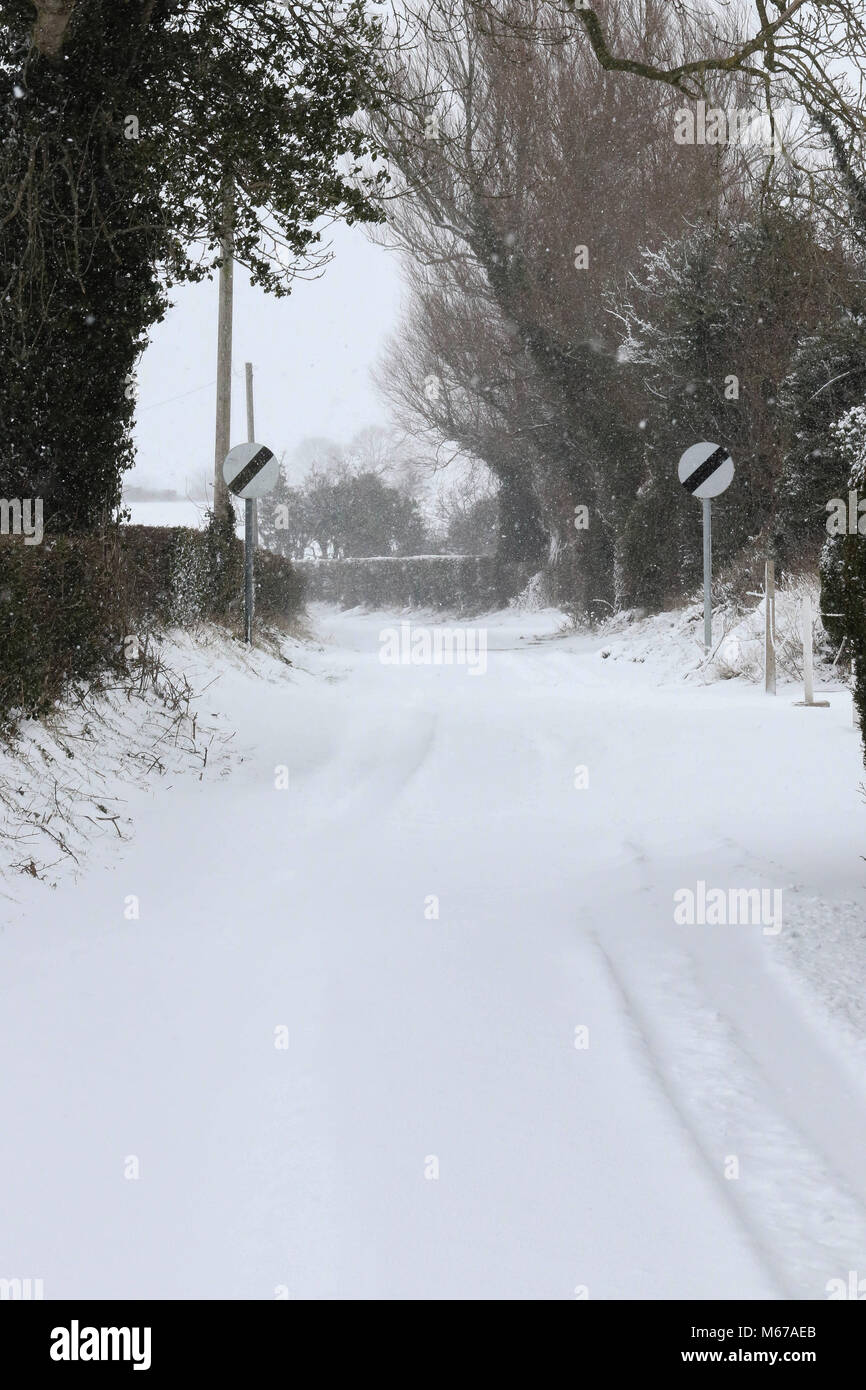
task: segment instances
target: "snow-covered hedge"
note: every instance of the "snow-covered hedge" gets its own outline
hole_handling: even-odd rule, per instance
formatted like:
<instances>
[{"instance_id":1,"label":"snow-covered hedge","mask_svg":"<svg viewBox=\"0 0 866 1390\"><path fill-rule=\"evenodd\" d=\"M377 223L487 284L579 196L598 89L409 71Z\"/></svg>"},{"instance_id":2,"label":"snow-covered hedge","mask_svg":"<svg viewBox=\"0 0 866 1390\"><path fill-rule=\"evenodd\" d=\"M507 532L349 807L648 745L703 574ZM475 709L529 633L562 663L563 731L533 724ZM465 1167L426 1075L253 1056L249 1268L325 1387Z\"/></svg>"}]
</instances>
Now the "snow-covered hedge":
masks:
<instances>
[{"instance_id":1,"label":"snow-covered hedge","mask_svg":"<svg viewBox=\"0 0 866 1390\"><path fill-rule=\"evenodd\" d=\"M360 606L376 609L426 609L462 613L480 612L502 607L526 585L532 575L532 566L497 560L491 556L424 555L407 557L377 557L293 562L305 579L307 599L330 602L345 608Z\"/></svg>"},{"instance_id":2,"label":"snow-covered hedge","mask_svg":"<svg viewBox=\"0 0 866 1390\"><path fill-rule=\"evenodd\" d=\"M88 534L46 536L40 545L25 545L19 536L0 536L0 727L12 725L20 716L45 714L73 683L98 681L105 673L127 671L136 651L146 648L146 636L162 628L189 626L201 620L224 620L240 627L243 589L242 544L231 535L212 529L131 526L112 529L103 536ZM257 558L257 613L267 621L288 620L301 608L304 584L288 560L262 551Z\"/></svg>"}]
</instances>

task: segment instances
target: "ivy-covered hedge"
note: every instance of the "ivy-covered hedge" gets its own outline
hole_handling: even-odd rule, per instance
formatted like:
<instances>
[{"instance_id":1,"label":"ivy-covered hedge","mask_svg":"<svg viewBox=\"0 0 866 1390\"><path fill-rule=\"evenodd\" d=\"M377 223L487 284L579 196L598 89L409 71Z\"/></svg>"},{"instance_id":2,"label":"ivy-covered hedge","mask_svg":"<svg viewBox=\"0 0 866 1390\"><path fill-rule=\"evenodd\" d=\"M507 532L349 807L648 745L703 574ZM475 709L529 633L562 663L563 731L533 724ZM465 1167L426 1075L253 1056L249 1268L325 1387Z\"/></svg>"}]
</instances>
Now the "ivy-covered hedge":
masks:
<instances>
[{"instance_id":1,"label":"ivy-covered hedge","mask_svg":"<svg viewBox=\"0 0 866 1390\"><path fill-rule=\"evenodd\" d=\"M866 538L858 534L847 534L827 541L822 555L820 571L822 620L826 630L834 644L846 643L843 659L854 664L853 699L864 740L864 764L866 764Z\"/></svg>"},{"instance_id":2,"label":"ivy-covered hedge","mask_svg":"<svg viewBox=\"0 0 866 1390\"><path fill-rule=\"evenodd\" d=\"M860 725L866 764L866 540L855 519L855 531L827 537L820 563L822 620L831 640L838 645L844 641L843 661L854 665L853 699ZM866 408L859 406L847 412L831 429L833 461L848 465L848 490L838 489L846 503L850 492L862 499L866 494Z\"/></svg>"},{"instance_id":3,"label":"ivy-covered hedge","mask_svg":"<svg viewBox=\"0 0 866 1390\"><path fill-rule=\"evenodd\" d=\"M385 557L295 561L295 566L305 579L308 599L330 602L346 608L360 606L371 608L425 608L456 613L477 613L501 607L527 584L536 567L526 564L502 561L493 556L428 555L408 557Z\"/></svg>"},{"instance_id":4,"label":"ivy-covered hedge","mask_svg":"<svg viewBox=\"0 0 866 1390\"><path fill-rule=\"evenodd\" d=\"M21 536L0 536L0 726L9 726L18 717L44 714L77 681L97 682L104 674L128 670L125 638L135 635L141 643L149 633L174 626L189 626L206 619L242 626L243 558L241 542L224 530L129 526L115 528L104 535L84 534L46 536L40 545L25 545ZM267 622L291 619L303 604L303 581L286 559L261 551L256 556L256 614Z\"/></svg>"}]
</instances>

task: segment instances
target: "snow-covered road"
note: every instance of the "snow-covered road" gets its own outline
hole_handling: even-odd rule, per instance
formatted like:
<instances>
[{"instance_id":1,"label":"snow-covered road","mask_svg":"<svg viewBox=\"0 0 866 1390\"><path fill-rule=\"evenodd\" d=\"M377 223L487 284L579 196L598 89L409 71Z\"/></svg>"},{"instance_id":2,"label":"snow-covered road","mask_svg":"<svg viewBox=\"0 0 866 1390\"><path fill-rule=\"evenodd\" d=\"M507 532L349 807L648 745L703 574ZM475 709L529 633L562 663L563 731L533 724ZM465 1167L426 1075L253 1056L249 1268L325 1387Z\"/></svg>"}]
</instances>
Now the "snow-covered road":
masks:
<instances>
[{"instance_id":1,"label":"snow-covered road","mask_svg":"<svg viewBox=\"0 0 866 1390\"><path fill-rule=\"evenodd\" d=\"M862 767L845 693L823 712L794 709L794 689L772 700L742 681L706 686L659 678L648 665L600 658L600 638L555 636L546 615L502 615L489 623L488 669L381 664L382 616L317 612L318 650L296 648L293 673L272 661L262 677L233 662L201 702L230 714L244 759L228 778L185 779L133 796L134 840L54 892L34 884L1 939L0 1277L43 1278L46 1297L545 1298L826 1298L827 1281L866 1268L866 1087L856 1012L843 998L831 1023L832 972L813 945L826 915L841 970L857 978L843 921L864 906ZM673 895L702 881L710 888L782 890L784 926L677 924ZM131 894L140 901L137 921L123 916Z\"/></svg>"}]
</instances>

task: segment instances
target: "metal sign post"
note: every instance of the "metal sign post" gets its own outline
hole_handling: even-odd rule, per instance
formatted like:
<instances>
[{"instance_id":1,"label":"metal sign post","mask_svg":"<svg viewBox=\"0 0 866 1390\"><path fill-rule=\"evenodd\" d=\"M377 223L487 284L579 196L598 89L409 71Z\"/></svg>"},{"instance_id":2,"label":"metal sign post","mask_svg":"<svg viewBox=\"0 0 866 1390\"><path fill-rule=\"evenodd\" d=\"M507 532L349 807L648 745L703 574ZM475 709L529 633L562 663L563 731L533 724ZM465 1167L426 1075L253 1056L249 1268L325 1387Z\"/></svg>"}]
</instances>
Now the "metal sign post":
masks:
<instances>
[{"instance_id":1,"label":"metal sign post","mask_svg":"<svg viewBox=\"0 0 866 1390\"><path fill-rule=\"evenodd\" d=\"M245 641L247 645L251 645L254 611L254 564L255 542L255 500L246 497L245 502L244 586L244 623Z\"/></svg>"},{"instance_id":2,"label":"metal sign post","mask_svg":"<svg viewBox=\"0 0 866 1390\"><path fill-rule=\"evenodd\" d=\"M702 501L703 515L704 618L704 649L709 652L712 646L712 532L711 499L727 489L734 476L734 465L726 447L703 441L687 449L680 458L678 468L679 479L688 492Z\"/></svg>"},{"instance_id":3,"label":"metal sign post","mask_svg":"<svg viewBox=\"0 0 866 1390\"><path fill-rule=\"evenodd\" d=\"M245 598L245 640L247 645L251 645L255 600L254 577L254 557L258 542L257 529L257 501L248 496L245 500L245 548L244 552L245 570L244 586ZM253 382L253 366L248 361L245 365L246 404L248 442L252 443L255 439Z\"/></svg>"},{"instance_id":4,"label":"metal sign post","mask_svg":"<svg viewBox=\"0 0 866 1390\"><path fill-rule=\"evenodd\" d=\"M704 642L706 651L710 650L712 643L712 606L711 587L712 565L712 534L711 499L705 496L702 500L703 516L703 557L704 579Z\"/></svg>"},{"instance_id":5,"label":"metal sign post","mask_svg":"<svg viewBox=\"0 0 866 1390\"><path fill-rule=\"evenodd\" d=\"M245 541L244 552L245 642L251 645L254 607L254 554L256 539L255 499L268 493L274 487L279 475L280 462L268 447L251 441L234 447L226 457L223 466L223 476L231 493L245 501Z\"/></svg>"}]
</instances>

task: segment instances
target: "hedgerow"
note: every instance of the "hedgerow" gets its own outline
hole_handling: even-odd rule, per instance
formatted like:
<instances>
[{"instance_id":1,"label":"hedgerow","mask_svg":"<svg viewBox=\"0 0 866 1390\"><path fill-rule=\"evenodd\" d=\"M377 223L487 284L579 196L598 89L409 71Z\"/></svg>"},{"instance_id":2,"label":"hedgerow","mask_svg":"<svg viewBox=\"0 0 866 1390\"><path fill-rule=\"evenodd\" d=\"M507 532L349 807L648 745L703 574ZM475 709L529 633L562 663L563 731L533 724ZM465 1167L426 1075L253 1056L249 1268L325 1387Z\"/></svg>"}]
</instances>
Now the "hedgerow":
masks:
<instances>
[{"instance_id":1,"label":"hedgerow","mask_svg":"<svg viewBox=\"0 0 866 1390\"><path fill-rule=\"evenodd\" d=\"M40 545L25 545L19 536L0 536L0 726L8 730L19 718L43 716L78 683L97 684L108 676L129 670L130 653L142 648L148 635L173 626L191 626L201 621L226 622L240 631L243 587L242 544L223 526L213 524L203 530L133 526L111 528L100 534L47 535ZM291 619L303 605L303 581L286 559L259 551L256 558L256 609L263 621L278 622Z\"/></svg>"}]
</instances>

